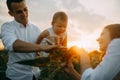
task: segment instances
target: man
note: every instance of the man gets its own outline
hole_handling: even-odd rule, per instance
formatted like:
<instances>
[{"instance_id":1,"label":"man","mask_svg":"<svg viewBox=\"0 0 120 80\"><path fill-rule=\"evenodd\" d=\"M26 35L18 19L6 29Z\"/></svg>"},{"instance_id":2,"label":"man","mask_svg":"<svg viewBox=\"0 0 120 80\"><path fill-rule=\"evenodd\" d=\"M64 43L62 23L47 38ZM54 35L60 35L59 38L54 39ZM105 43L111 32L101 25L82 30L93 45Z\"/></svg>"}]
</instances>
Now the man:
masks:
<instances>
[{"instance_id":1,"label":"man","mask_svg":"<svg viewBox=\"0 0 120 80\"><path fill-rule=\"evenodd\" d=\"M9 57L7 65L6 76L7 80L35 80L35 77L38 75L34 75L38 72L34 72L33 74L33 67L31 66L23 65L16 63L16 62L27 59L34 59L36 54L36 51L49 51L49 50L57 47L57 45L43 46L35 44L34 44L37 38L40 33L40 32L39 28L32 24L28 22L28 10L26 5L25 0L7 0L7 6L9 11L8 12L14 19L13 21L4 23L1 28L1 32L3 44L4 44L5 48L8 52Z\"/></svg>"}]
</instances>

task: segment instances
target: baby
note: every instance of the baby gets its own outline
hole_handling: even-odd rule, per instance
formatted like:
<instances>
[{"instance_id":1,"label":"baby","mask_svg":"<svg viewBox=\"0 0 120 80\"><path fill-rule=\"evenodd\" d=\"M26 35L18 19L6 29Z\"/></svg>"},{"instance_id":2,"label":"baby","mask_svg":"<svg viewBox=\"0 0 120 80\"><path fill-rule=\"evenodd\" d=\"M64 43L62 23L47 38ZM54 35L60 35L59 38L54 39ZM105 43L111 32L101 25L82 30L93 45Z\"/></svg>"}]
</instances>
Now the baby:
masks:
<instances>
[{"instance_id":1,"label":"baby","mask_svg":"<svg viewBox=\"0 0 120 80\"><path fill-rule=\"evenodd\" d=\"M67 34L66 30L68 21L68 17L65 12L63 12L59 11L61 12L57 12L54 14L51 24L53 26L43 31L39 36L36 42L37 44L50 45L54 45L55 44L66 47L67 45ZM46 52L41 51L40 53L40 57L41 56L45 57L49 55L50 54L46 54Z\"/></svg>"}]
</instances>

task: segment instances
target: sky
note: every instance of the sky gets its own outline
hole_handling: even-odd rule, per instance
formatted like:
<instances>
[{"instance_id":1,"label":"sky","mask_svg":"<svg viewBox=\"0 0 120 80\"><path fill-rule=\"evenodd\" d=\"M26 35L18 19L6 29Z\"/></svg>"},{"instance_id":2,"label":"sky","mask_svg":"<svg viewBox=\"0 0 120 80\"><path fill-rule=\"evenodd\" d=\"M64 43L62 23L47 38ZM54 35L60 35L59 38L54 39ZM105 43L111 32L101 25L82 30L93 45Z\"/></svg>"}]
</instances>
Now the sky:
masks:
<instances>
[{"instance_id":1,"label":"sky","mask_svg":"<svg viewBox=\"0 0 120 80\"><path fill-rule=\"evenodd\" d=\"M100 33L104 27L105 26L109 24L118 23L120 22L120 8L119 10L120 4L120 0L26 0L26 3L28 7L29 11L29 21L37 25L41 30L42 31L49 27L51 27L51 21L54 13L58 11L63 11L67 13L69 19L68 22L67 32L68 36L68 47L75 45L79 47L85 48L86 50L90 51L99 49L99 45L96 40L99 37ZM7 0L0 0L0 27L4 22L13 20L14 19L10 16L9 16L7 12L8 12L5 2Z\"/></svg>"}]
</instances>

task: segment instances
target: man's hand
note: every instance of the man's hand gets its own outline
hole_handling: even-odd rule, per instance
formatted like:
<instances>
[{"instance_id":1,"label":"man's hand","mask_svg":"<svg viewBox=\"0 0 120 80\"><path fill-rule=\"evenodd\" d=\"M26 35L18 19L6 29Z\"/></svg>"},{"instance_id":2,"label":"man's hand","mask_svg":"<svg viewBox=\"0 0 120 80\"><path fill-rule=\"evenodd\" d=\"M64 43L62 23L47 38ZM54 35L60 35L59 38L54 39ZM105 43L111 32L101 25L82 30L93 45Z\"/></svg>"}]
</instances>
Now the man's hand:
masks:
<instances>
[{"instance_id":1,"label":"man's hand","mask_svg":"<svg viewBox=\"0 0 120 80\"><path fill-rule=\"evenodd\" d=\"M45 51L48 52L54 49L60 47L57 45L40 45L41 51Z\"/></svg>"}]
</instances>

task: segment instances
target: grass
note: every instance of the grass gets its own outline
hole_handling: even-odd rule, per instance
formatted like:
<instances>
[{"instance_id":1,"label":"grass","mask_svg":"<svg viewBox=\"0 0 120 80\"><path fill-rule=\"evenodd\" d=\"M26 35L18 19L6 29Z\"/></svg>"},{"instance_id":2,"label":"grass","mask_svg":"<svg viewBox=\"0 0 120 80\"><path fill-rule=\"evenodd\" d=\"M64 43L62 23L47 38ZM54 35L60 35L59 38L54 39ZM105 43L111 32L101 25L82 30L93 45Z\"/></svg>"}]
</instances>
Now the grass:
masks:
<instances>
[{"instance_id":1,"label":"grass","mask_svg":"<svg viewBox=\"0 0 120 80\"><path fill-rule=\"evenodd\" d=\"M5 80L5 72L7 67L6 66L7 61L8 59L7 52L5 51L0 51L0 80Z\"/></svg>"}]
</instances>

